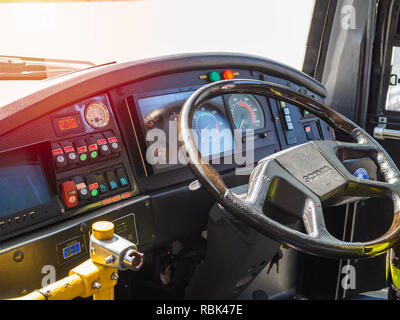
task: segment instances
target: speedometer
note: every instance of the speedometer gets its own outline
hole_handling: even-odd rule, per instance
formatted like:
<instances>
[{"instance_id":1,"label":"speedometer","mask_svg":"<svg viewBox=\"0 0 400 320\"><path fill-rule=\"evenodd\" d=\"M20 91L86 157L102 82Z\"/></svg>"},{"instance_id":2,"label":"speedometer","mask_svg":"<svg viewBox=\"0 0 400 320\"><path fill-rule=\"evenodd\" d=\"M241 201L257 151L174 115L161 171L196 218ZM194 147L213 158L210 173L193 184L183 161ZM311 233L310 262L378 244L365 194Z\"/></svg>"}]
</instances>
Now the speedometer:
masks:
<instances>
[{"instance_id":1,"label":"speedometer","mask_svg":"<svg viewBox=\"0 0 400 320\"><path fill-rule=\"evenodd\" d=\"M85 113L85 118L89 125L93 127L94 128L101 128L107 126L109 122L109 118L110 118L108 109L103 103L95 101L90 103L86 106Z\"/></svg>"},{"instance_id":2,"label":"speedometer","mask_svg":"<svg viewBox=\"0 0 400 320\"><path fill-rule=\"evenodd\" d=\"M192 125L197 134L197 144L203 157L226 152L232 150L233 142L233 136L228 122L225 116L214 106L210 104L206 104L195 112Z\"/></svg>"},{"instance_id":3,"label":"speedometer","mask_svg":"<svg viewBox=\"0 0 400 320\"><path fill-rule=\"evenodd\" d=\"M254 96L245 94L233 94L229 99L229 105L234 123L235 129L244 129L242 130L251 129L255 130L265 127L265 120L263 112L259 103Z\"/></svg>"}]
</instances>

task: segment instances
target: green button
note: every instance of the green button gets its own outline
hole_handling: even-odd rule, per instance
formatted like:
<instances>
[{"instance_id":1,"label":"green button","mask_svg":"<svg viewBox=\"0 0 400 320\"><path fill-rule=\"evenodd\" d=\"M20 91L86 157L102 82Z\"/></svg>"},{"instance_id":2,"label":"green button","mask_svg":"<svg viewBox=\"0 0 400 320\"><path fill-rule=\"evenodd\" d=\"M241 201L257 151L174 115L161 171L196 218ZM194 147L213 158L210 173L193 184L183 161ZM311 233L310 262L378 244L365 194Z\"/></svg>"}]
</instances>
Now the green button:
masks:
<instances>
[{"instance_id":1,"label":"green button","mask_svg":"<svg viewBox=\"0 0 400 320\"><path fill-rule=\"evenodd\" d=\"M85 161L87 159L87 155L86 154L82 154L81 156L80 154L80 159L81 161Z\"/></svg>"},{"instance_id":2,"label":"green button","mask_svg":"<svg viewBox=\"0 0 400 320\"><path fill-rule=\"evenodd\" d=\"M93 159L97 157L98 155L99 154L95 151L93 151L94 152L91 152L90 156L92 157L90 158L94 158Z\"/></svg>"},{"instance_id":3,"label":"green button","mask_svg":"<svg viewBox=\"0 0 400 320\"><path fill-rule=\"evenodd\" d=\"M94 197L98 195L98 189L94 189L91 191L91 195Z\"/></svg>"},{"instance_id":4,"label":"green button","mask_svg":"<svg viewBox=\"0 0 400 320\"><path fill-rule=\"evenodd\" d=\"M210 81L213 82L219 81L220 80L220 76L218 72L210 72L208 76Z\"/></svg>"}]
</instances>

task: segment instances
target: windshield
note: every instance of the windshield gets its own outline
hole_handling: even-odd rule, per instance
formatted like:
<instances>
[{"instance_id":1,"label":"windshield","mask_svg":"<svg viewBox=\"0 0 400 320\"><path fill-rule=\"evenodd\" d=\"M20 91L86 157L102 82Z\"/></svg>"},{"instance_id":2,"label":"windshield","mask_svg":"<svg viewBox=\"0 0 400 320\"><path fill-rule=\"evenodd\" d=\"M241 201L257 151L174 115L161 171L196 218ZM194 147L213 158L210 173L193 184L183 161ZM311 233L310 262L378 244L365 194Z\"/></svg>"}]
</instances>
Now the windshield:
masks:
<instances>
[{"instance_id":1,"label":"windshield","mask_svg":"<svg viewBox=\"0 0 400 320\"><path fill-rule=\"evenodd\" d=\"M173 54L207 52L238 52L258 55L284 63L298 69L302 68L307 38L315 0L239 0L203 0L199 1L177 0L147 0L142 1L129 1L81 2L77 1L49 2L0 2L0 41L1 45L0 56L19 56L80 61L86 61L96 64L101 64L113 61L122 62ZM65 72L70 72L68 67Z\"/></svg>"}]
</instances>

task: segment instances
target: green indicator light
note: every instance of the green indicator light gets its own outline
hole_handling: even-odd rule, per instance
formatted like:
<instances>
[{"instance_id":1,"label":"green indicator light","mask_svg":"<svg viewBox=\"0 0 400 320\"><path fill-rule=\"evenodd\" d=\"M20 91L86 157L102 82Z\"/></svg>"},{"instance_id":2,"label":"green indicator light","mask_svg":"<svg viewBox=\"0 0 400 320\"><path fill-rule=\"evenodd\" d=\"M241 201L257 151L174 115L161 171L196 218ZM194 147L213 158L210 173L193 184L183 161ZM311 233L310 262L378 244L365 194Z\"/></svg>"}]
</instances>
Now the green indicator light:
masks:
<instances>
[{"instance_id":1,"label":"green indicator light","mask_svg":"<svg viewBox=\"0 0 400 320\"><path fill-rule=\"evenodd\" d=\"M219 73L214 71L215 72L210 72L208 76L210 81L213 82L219 81L220 80L220 76Z\"/></svg>"},{"instance_id":2,"label":"green indicator light","mask_svg":"<svg viewBox=\"0 0 400 320\"><path fill-rule=\"evenodd\" d=\"M98 189L95 189L91 191L91 194L93 197L98 195Z\"/></svg>"},{"instance_id":3,"label":"green indicator light","mask_svg":"<svg viewBox=\"0 0 400 320\"><path fill-rule=\"evenodd\" d=\"M82 154L81 156L80 154L80 159L81 161L85 161L87 159L87 155L86 154Z\"/></svg>"},{"instance_id":4,"label":"green indicator light","mask_svg":"<svg viewBox=\"0 0 400 320\"><path fill-rule=\"evenodd\" d=\"M306 116L310 114L310 112L305 110L304 113L305 117Z\"/></svg>"},{"instance_id":5,"label":"green indicator light","mask_svg":"<svg viewBox=\"0 0 400 320\"><path fill-rule=\"evenodd\" d=\"M93 159L97 157L98 155L99 154L95 151L94 150L91 154L91 158L93 158Z\"/></svg>"}]
</instances>

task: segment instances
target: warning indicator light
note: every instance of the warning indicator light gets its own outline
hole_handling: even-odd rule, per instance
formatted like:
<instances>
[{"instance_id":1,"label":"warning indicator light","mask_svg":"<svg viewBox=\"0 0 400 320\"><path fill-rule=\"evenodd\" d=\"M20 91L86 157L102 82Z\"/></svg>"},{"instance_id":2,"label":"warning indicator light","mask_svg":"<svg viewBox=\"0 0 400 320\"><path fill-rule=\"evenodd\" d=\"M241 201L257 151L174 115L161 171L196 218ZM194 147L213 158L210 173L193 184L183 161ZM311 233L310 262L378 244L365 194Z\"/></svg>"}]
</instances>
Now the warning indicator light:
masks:
<instances>
[{"instance_id":1,"label":"warning indicator light","mask_svg":"<svg viewBox=\"0 0 400 320\"><path fill-rule=\"evenodd\" d=\"M228 69L223 72L223 77L225 80L234 79L234 73L230 70Z\"/></svg>"}]
</instances>

